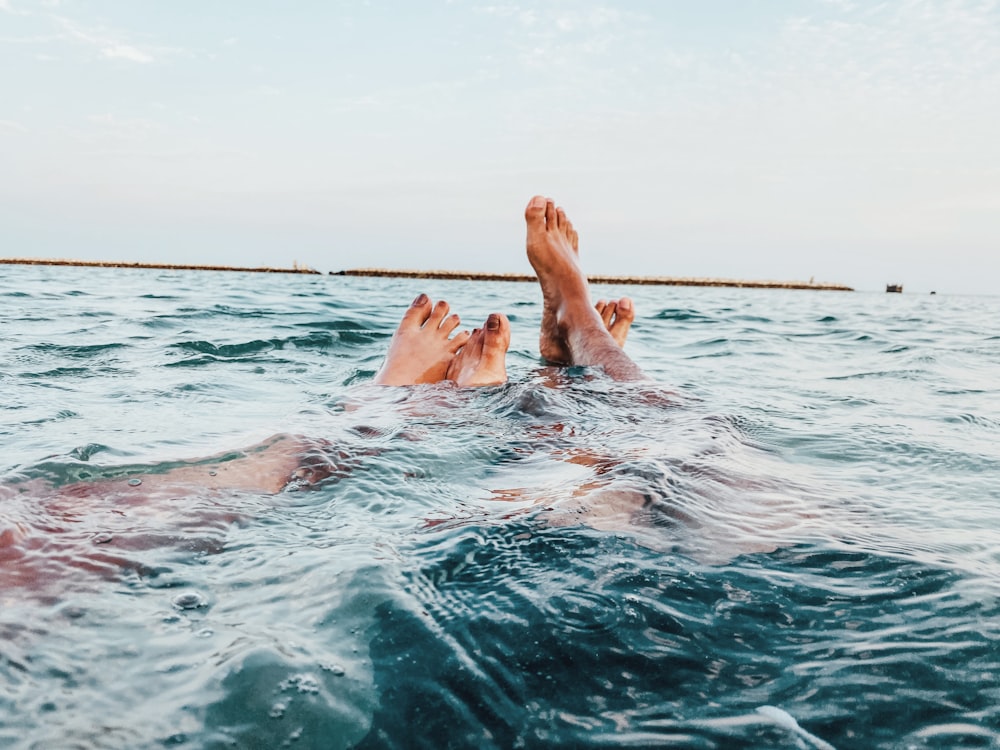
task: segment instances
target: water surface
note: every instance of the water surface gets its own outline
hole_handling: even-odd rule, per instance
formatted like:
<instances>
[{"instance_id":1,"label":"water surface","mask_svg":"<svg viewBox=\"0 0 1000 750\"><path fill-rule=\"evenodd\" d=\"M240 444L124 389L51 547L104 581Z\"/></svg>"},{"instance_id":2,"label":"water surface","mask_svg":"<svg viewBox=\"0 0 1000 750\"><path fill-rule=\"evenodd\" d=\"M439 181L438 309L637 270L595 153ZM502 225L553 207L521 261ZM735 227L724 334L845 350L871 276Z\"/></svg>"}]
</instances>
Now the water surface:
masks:
<instances>
[{"instance_id":1,"label":"water surface","mask_svg":"<svg viewBox=\"0 0 1000 750\"><path fill-rule=\"evenodd\" d=\"M0 744L14 748L441 747L929 748L1000 747L1000 396L1000 341L997 298L637 287L593 291L635 297L639 313L626 349L663 388L617 384L588 369L547 370L536 359L539 291L527 284L5 266L0 286L5 321L0 343L2 465L0 575ZM508 385L469 391L439 386L397 389L368 386L404 307L419 292L448 298L470 328L498 309L513 321ZM153 475L186 459L242 448L279 432L332 444L345 470L309 490L269 494L191 489L138 502L108 490L66 493L79 480L97 487Z\"/></svg>"}]
</instances>

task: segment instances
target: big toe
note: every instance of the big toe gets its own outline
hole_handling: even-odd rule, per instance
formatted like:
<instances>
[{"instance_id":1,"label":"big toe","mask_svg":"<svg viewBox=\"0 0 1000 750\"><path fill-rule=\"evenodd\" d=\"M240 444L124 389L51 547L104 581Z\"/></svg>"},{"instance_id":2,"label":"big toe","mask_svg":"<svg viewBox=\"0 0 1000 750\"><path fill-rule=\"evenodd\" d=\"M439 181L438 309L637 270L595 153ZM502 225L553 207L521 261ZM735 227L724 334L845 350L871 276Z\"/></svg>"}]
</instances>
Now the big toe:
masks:
<instances>
[{"instance_id":1,"label":"big toe","mask_svg":"<svg viewBox=\"0 0 1000 750\"><path fill-rule=\"evenodd\" d=\"M499 313L493 313L488 316L483 333L483 343L484 353L488 352L495 356L498 352L501 356L507 352L510 342L510 326L508 318L504 315Z\"/></svg>"},{"instance_id":2,"label":"big toe","mask_svg":"<svg viewBox=\"0 0 1000 750\"><path fill-rule=\"evenodd\" d=\"M616 312L616 320L624 321L630 324L634 321L635 315L635 309L633 301L628 297L624 297L617 301Z\"/></svg>"},{"instance_id":3,"label":"big toe","mask_svg":"<svg viewBox=\"0 0 1000 750\"><path fill-rule=\"evenodd\" d=\"M609 332L620 347L624 347L629 331L635 317L635 308L631 298L623 297L615 303L609 303L608 308L614 306L614 315L608 324L609 312L605 309L604 318Z\"/></svg>"},{"instance_id":4,"label":"big toe","mask_svg":"<svg viewBox=\"0 0 1000 750\"><path fill-rule=\"evenodd\" d=\"M419 328L427 321L433 308L430 298L426 294L420 293L414 300L411 305L405 312L399 326L400 329L414 327Z\"/></svg>"},{"instance_id":5,"label":"big toe","mask_svg":"<svg viewBox=\"0 0 1000 750\"><path fill-rule=\"evenodd\" d=\"M525 218L529 228L543 229L545 225L545 215L548 199L543 196L537 195L531 198L525 210Z\"/></svg>"}]
</instances>

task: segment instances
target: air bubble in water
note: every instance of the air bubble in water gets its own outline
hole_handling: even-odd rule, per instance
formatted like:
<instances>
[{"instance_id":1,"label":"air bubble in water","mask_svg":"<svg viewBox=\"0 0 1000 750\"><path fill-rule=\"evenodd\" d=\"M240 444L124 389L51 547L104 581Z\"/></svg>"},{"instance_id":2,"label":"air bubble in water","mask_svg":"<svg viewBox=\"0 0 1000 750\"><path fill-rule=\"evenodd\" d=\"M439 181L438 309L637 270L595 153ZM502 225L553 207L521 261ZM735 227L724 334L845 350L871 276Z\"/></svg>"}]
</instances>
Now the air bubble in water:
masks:
<instances>
[{"instance_id":1,"label":"air bubble in water","mask_svg":"<svg viewBox=\"0 0 1000 750\"><path fill-rule=\"evenodd\" d=\"M310 674L296 674L285 680L279 685L279 689L283 691L294 690L299 693L306 694L315 694L320 692L321 686L319 682L315 676Z\"/></svg>"},{"instance_id":2,"label":"air bubble in water","mask_svg":"<svg viewBox=\"0 0 1000 750\"><path fill-rule=\"evenodd\" d=\"M206 602L205 598L199 592L187 592L178 595L173 598L172 603L175 608L183 610L194 609L200 607L205 606Z\"/></svg>"},{"instance_id":3,"label":"air bubble in water","mask_svg":"<svg viewBox=\"0 0 1000 750\"><path fill-rule=\"evenodd\" d=\"M142 484L142 480L138 478L132 478L128 480L128 485L131 486L138 486Z\"/></svg>"}]
</instances>

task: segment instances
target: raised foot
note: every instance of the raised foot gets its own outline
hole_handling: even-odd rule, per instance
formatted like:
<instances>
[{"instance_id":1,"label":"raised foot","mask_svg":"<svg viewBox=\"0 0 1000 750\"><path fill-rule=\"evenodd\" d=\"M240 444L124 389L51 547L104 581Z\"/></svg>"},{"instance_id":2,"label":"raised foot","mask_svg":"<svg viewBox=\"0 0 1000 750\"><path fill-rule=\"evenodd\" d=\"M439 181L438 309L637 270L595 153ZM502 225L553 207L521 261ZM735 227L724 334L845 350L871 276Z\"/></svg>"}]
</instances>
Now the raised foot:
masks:
<instances>
[{"instance_id":1,"label":"raised foot","mask_svg":"<svg viewBox=\"0 0 1000 750\"><path fill-rule=\"evenodd\" d=\"M448 369L455 355L469 340L470 335L466 330L449 338L460 323L460 318L454 314L449 314L449 305L444 299L433 305L426 294L420 294L406 311L391 340L385 361L373 381L380 385L410 385L439 382L446 379Z\"/></svg>"},{"instance_id":2,"label":"raised foot","mask_svg":"<svg viewBox=\"0 0 1000 750\"><path fill-rule=\"evenodd\" d=\"M541 356L556 363L586 366L600 366L614 380L639 380L645 378L640 369L620 348L635 315L630 301L622 308L619 321L618 302L605 321L608 306L600 313L591 305L588 282L578 263L578 234L562 209L556 207L552 200L541 196L534 196L525 209L528 258L537 275L543 297L542 327L539 340Z\"/></svg>"},{"instance_id":3,"label":"raised foot","mask_svg":"<svg viewBox=\"0 0 1000 750\"><path fill-rule=\"evenodd\" d=\"M589 294L586 279L578 265L579 236L565 213L550 200L541 196L534 196L525 210L527 230L527 253L529 261L537 274L543 295L543 313L539 339L540 354L545 360L557 364L571 364L571 356L566 345L564 332L561 327L567 301L571 305L579 299L588 304Z\"/></svg>"},{"instance_id":4,"label":"raised foot","mask_svg":"<svg viewBox=\"0 0 1000 750\"><path fill-rule=\"evenodd\" d=\"M507 380L505 361L510 342L510 325L506 315L494 313L488 316L483 328L474 330L466 343L453 358L447 370L447 379L455 382L458 387L477 387L502 384Z\"/></svg>"}]
</instances>

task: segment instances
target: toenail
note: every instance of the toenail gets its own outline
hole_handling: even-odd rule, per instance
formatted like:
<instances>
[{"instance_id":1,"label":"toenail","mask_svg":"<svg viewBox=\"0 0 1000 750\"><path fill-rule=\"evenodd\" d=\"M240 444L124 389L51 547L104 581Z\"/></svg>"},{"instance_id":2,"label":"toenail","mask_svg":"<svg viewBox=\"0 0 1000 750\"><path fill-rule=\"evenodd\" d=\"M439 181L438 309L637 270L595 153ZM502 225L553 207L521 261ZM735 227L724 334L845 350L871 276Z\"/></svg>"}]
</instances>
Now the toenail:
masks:
<instances>
[{"instance_id":1,"label":"toenail","mask_svg":"<svg viewBox=\"0 0 1000 750\"><path fill-rule=\"evenodd\" d=\"M500 326L500 322L499 315L495 313L489 315L487 320L486 325L487 330L494 331L498 330Z\"/></svg>"},{"instance_id":2,"label":"toenail","mask_svg":"<svg viewBox=\"0 0 1000 750\"><path fill-rule=\"evenodd\" d=\"M429 300L426 294L422 293L413 300L412 306L421 306L426 304Z\"/></svg>"}]
</instances>

